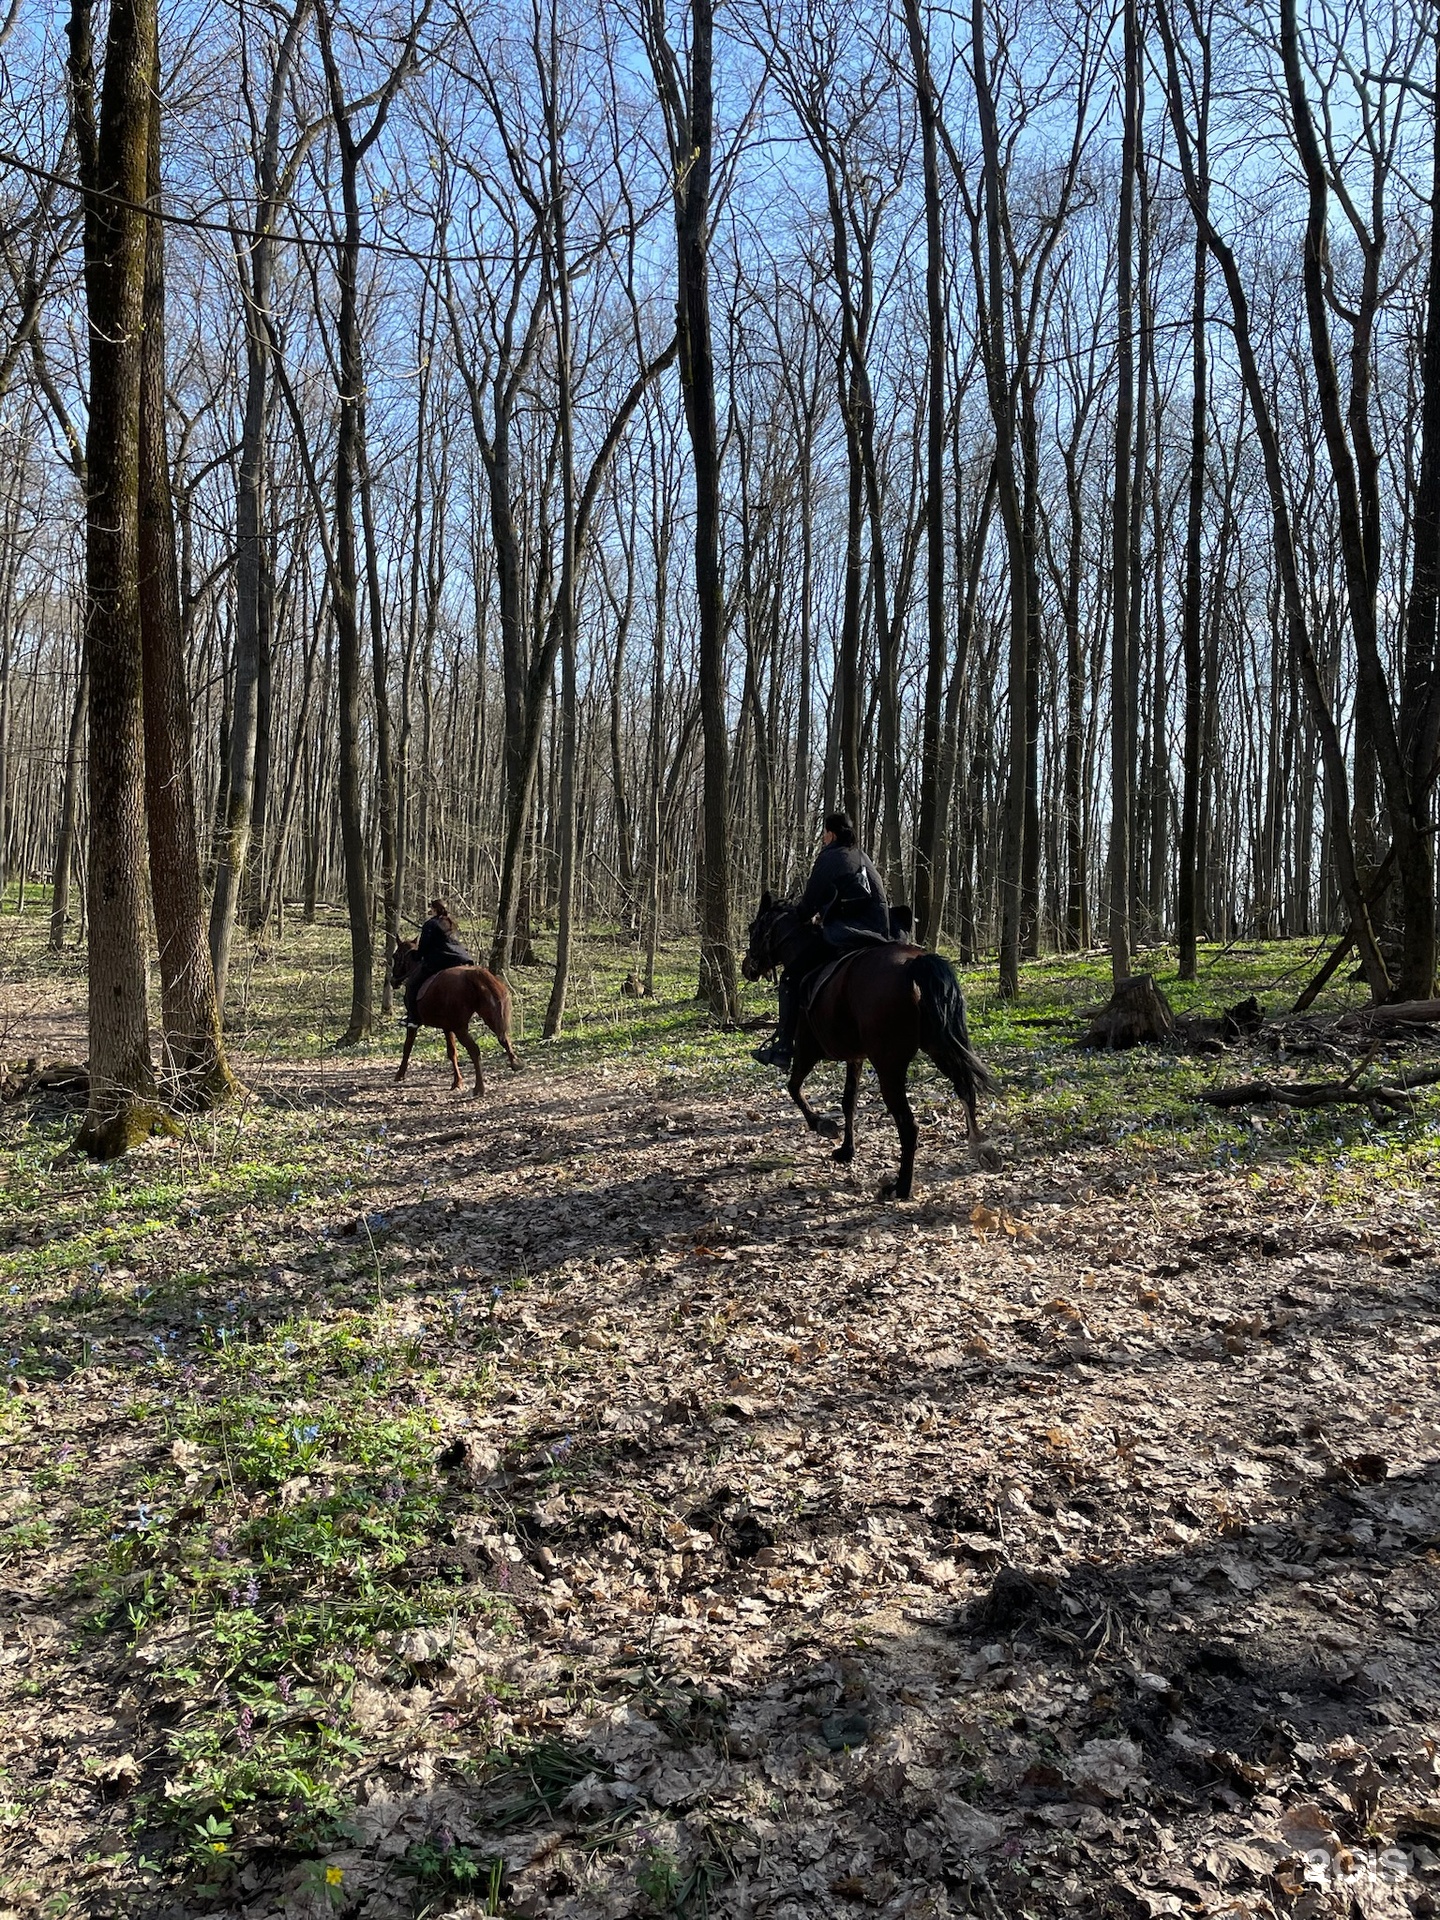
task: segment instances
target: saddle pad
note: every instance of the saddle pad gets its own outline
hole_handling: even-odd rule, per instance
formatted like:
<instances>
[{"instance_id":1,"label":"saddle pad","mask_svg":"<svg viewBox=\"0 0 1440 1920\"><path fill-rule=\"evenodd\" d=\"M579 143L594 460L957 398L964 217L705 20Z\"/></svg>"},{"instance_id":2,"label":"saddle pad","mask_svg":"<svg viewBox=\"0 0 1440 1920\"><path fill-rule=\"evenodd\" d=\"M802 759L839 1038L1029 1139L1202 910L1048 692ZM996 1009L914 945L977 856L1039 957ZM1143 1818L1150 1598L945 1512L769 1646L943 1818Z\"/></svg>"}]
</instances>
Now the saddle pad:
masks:
<instances>
[{"instance_id":1,"label":"saddle pad","mask_svg":"<svg viewBox=\"0 0 1440 1920\"><path fill-rule=\"evenodd\" d=\"M820 990L855 958L857 953L866 949L860 948L841 955L825 964L815 972L806 977L802 991L802 1010L807 1016Z\"/></svg>"}]
</instances>

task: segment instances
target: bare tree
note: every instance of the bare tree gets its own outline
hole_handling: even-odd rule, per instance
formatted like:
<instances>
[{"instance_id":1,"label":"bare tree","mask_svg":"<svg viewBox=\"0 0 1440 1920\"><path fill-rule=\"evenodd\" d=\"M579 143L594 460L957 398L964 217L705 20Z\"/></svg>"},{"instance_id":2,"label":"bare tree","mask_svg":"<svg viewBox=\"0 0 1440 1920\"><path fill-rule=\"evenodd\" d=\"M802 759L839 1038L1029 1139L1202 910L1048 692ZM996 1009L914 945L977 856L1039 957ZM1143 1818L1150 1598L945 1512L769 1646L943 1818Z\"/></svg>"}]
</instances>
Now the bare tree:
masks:
<instances>
[{"instance_id":1,"label":"bare tree","mask_svg":"<svg viewBox=\"0 0 1440 1920\"><path fill-rule=\"evenodd\" d=\"M73 0L69 24L69 73L76 144L84 190L84 242L89 361L87 437L86 642L89 671L89 1104L76 1147L98 1157L115 1157L153 1130L157 1113L147 1005L142 656L139 577L140 413L147 179L157 26L154 0L111 0L98 111L89 0Z\"/></svg>"}]
</instances>

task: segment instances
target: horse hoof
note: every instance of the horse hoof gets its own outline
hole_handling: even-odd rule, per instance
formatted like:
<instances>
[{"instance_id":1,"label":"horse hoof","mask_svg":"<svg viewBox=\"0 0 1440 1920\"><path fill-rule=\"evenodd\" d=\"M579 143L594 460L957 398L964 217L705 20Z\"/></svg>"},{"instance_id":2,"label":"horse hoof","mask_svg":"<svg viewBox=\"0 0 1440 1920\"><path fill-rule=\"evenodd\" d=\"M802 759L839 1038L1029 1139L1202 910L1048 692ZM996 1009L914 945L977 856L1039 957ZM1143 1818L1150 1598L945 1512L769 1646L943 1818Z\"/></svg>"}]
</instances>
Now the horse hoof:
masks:
<instances>
[{"instance_id":1,"label":"horse hoof","mask_svg":"<svg viewBox=\"0 0 1440 1920\"><path fill-rule=\"evenodd\" d=\"M841 1147L832 1154L832 1160L843 1165L848 1165L853 1161L854 1155L853 1149L847 1150Z\"/></svg>"},{"instance_id":2,"label":"horse hoof","mask_svg":"<svg viewBox=\"0 0 1440 1920\"><path fill-rule=\"evenodd\" d=\"M818 1119L813 1123L815 1131L825 1139L838 1140L843 1138L843 1130L834 1120L824 1119Z\"/></svg>"}]
</instances>

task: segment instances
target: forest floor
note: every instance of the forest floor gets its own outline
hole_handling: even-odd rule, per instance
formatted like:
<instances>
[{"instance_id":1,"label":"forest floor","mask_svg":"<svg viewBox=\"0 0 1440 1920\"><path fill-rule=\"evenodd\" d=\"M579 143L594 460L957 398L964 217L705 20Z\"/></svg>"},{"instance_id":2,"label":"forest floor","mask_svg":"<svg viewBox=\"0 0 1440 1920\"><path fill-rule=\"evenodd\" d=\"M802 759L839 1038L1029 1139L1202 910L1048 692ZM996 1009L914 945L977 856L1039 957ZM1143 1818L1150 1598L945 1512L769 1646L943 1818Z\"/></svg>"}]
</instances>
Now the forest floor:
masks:
<instances>
[{"instance_id":1,"label":"forest floor","mask_svg":"<svg viewBox=\"0 0 1440 1920\"><path fill-rule=\"evenodd\" d=\"M254 961L236 988L244 1103L102 1169L57 1157L76 1124L61 1095L25 1095L0 1111L0 1866L3 1919L72 1916L710 1916L1431 1915L1440 1892L1440 1247L1440 1100L1384 1130L1359 1111L1217 1114L1194 1093L1258 1062L1074 1053L1080 1011L1105 998L1103 957L1031 964L1015 1006L971 975L972 1035L1001 1085L984 1109L993 1165L972 1167L955 1103L926 1066L916 1201L880 1203L895 1136L868 1092L855 1167L840 1170L748 1054L753 1035L714 1031L687 998L691 959L672 951L656 1003L622 1000L627 947L588 945L573 1035L549 1046L522 1039L520 1077L487 1050L487 1097L452 1096L433 1035L396 1091L397 1031L366 1053L327 1052L345 975L338 920ZM79 960L49 960L36 917L0 920L0 1055L84 1058ZM1196 988L1175 989L1173 955L1150 956L1177 1005L1288 1004L1310 958L1297 946L1206 951Z\"/></svg>"}]
</instances>

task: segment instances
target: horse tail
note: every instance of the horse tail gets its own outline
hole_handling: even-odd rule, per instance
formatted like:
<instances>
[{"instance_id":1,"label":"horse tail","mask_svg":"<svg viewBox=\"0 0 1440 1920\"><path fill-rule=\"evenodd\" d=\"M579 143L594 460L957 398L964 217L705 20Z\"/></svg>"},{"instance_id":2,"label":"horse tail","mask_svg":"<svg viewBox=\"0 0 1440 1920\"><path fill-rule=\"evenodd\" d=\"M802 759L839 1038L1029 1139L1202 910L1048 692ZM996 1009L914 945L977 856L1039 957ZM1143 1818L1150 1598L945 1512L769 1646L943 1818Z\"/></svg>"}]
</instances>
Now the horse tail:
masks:
<instances>
[{"instance_id":1,"label":"horse tail","mask_svg":"<svg viewBox=\"0 0 1440 1920\"><path fill-rule=\"evenodd\" d=\"M950 1081L964 1104L971 1136L978 1133L977 1096L993 1087L993 1079L970 1045L964 997L952 967L942 956L926 953L910 963L908 970L912 984L912 995L919 1014L921 1048Z\"/></svg>"}]
</instances>

